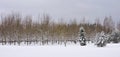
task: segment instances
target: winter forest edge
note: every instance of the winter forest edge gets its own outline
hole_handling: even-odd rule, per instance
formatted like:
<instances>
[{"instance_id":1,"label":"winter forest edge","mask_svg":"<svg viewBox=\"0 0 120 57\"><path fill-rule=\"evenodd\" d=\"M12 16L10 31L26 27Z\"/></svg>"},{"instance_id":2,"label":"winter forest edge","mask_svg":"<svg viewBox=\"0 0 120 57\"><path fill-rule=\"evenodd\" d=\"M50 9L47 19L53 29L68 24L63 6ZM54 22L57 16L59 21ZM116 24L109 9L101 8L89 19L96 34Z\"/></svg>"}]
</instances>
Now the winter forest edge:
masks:
<instances>
[{"instance_id":1,"label":"winter forest edge","mask_svg":"<svg viewBox=\"0 0 120 57\"><path fill-rule=\"evenodd\" d=\"M49 15L43 15L40 19L39 17L37 22L34 22L32 16L21 17L21 15L19 14L9 14L11 15L1 16L0 33L0 44L3 45L9 44L10 45L21 45L21 43L23 43L27 45L30 45L32 43L43 45L49 45L49 43L53 44L55 43L59 45L63 43L64 43L66 47L66 43L69 42L76 44L76 43L80 43L81 46L83 46L87 45L88 42L94 43L95 45L99 47L103 47L110 43L119 43L120 41L120 23L119 21L116 25L114 22L111 16L107 17L105 17L103 23L102 21L102 25L100 21L99 20L101 19L96 19L94 23L93 24L84 22L85 21L80 21L79 24L76 22L76 20L71 21L69 24L61 22L60 23L50 22L50 18L51 19Z\"/></svg>"}]
</instances>

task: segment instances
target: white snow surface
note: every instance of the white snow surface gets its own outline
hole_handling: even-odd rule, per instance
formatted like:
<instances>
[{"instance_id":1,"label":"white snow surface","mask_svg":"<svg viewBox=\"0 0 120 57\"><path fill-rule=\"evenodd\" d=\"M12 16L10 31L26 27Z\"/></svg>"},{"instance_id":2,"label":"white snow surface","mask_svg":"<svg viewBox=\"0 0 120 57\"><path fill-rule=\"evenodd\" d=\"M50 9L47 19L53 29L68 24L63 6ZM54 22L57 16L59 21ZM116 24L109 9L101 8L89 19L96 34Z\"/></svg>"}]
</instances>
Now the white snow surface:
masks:
<instances>
[{"instance_id":1,"label":"white snow surface","mask_svg":"<svg viewBox=\"0 0 120 57\"><path fill-rule=\"evenodd\" d=\"M60 45L42 45L44 46L40 45L42 46L38 45L28 45L30 46L22 45L21 46L15 45L0 45L0 57L120 57L120 44L112 44L112 43L107 45L106 47L96 47L94 44L90 43L92 44L88 44L85 46L81 46L77 44L75 45L76 44L66 45L68 46Z\"/></svg>"}]
</instances>

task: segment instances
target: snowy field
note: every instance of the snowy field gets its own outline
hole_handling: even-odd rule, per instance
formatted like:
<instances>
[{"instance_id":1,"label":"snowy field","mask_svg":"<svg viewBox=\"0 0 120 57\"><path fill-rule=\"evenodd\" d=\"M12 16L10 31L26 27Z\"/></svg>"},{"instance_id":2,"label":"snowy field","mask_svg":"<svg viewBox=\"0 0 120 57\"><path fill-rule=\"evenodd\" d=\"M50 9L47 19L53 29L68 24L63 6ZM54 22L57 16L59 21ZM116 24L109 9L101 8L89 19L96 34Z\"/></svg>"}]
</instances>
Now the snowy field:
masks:
<instances>
[{"instance_id":1,"label":"snowy field","mask_svg":"<svg viewBox=\"0 0 120 57\"><path fill-rule=\"evenodd\" d=\"M109 44L105 47L97 47L93 45L95 44L89 44L86 46L81 46L77 44L76 45L74 44L72 45L67 45L66 47L63 45L46 45L42 46L34 45L36 46L30 45L28 46L24 45L20 46L14 45L0 45L0 57L120 57L120 44Z\"/></svg>"}]
</instances>

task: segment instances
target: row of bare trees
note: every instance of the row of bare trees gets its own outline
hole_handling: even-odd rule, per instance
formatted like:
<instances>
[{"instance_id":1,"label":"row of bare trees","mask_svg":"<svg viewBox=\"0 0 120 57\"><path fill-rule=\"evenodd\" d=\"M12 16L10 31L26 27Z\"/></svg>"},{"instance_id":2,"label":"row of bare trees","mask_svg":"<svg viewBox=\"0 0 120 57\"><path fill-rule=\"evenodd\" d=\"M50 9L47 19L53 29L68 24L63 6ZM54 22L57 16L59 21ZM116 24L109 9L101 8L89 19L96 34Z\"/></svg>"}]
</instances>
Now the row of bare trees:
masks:
<instances>
[{"instance_id":1,"label":"row of bare trees","mask_svg":"<svg viewBox=\"0 0 120 57\"><path fill-rule=\"evenodd\" d=\"M2 19L0 26L0 42L19 42L17 43L24 42L33 42L42 41L40 42L44 41L53 40L55 41L62 40L60 41L65 40L76 40L78 37L79 27L82 26L85 28L87 37L88 39L93 37L97 33L103 31L107 33L110 33L113 29L114 31L114 25L115 25L111 17L105 17L103 24L104 25L100 24L99 19L97 19L97 20L94 24L86 23L81 23L77 24L76 20L75 20L72 22L68 24L64 23L60 23L50 22L50 18L51 19L48 15L44 15L43 18L39 18L40 21L36 22L33 21L32 16L28 16L24 17L20 16L20 14L10 14L12 15L8 15L4 17L1 17L1 21ZM118 23L118 27L120 30L120 23ZM81 20L80 22L82 22Z\"/></svg>"}]
</instances>

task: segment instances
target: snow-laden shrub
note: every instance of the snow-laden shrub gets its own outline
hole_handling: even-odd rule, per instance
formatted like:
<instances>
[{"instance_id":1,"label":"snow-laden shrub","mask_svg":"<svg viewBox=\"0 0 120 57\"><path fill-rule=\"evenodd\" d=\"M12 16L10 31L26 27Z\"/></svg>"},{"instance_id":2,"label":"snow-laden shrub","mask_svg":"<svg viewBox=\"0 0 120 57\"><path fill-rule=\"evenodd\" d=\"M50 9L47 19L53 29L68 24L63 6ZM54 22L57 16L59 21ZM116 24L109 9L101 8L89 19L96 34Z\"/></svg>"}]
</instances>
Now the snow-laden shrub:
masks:
<instances>
[{"instance_id":1,"label":"snow-laden shrub","mask_svg":"<svg viewBox=\"0 0 120 57\"><path fill-rule=\"evenodd\" d=\"M114 43L116 43L120 42L120 31L116 30L117 31L113 31L111 34L111 38L110 36L111 40L110 41Z\"/></svg>"},{"instance_id":2,"label":"snow-laden shrub","mask_svg":"<svg viewBox=\"0 0 120 57\"><path fill-rule=\"evenodd\" d=\"M95 44L96 45L99 47L103 47L106 46L107 42L107 38L104 32L102 32L97 34L96 33Z\"/></svg>"}]
</instances>

